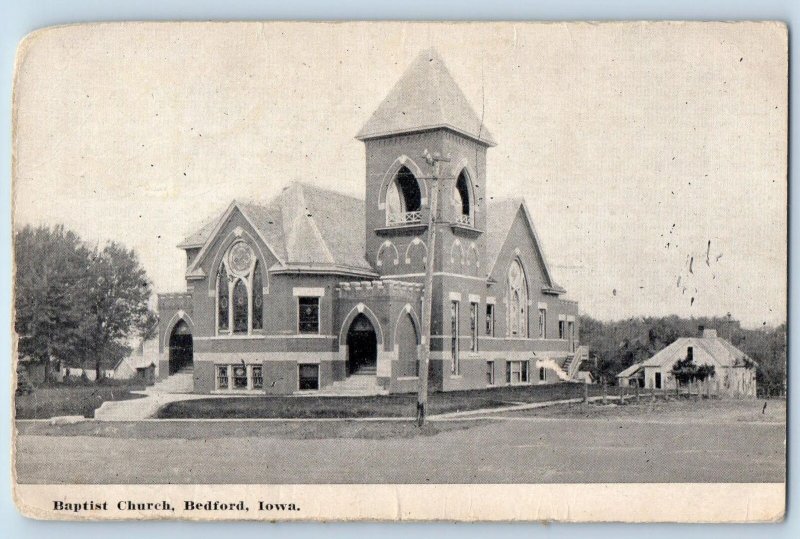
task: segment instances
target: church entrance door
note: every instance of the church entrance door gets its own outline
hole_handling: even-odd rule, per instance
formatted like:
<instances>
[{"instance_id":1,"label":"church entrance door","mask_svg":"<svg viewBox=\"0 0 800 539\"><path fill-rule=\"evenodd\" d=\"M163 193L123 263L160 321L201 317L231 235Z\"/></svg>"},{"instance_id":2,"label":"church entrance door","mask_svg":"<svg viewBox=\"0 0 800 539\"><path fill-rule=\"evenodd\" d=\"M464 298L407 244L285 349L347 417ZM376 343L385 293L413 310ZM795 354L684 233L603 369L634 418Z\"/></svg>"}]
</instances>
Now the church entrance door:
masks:
<instances>
[{"instance_id":1,"label":"church entrance door","mask_svg":"<svg viewBox=\"0 0 800 539\"><path fill-rule=\"evenodd\" d=\"M376 375L377 357L377 337L373 326L369 319L363 314L359 314L352 322L347 335L348 356L347 367L348 376L353 374L370 375Z\"/></svg>"}]
</instances>

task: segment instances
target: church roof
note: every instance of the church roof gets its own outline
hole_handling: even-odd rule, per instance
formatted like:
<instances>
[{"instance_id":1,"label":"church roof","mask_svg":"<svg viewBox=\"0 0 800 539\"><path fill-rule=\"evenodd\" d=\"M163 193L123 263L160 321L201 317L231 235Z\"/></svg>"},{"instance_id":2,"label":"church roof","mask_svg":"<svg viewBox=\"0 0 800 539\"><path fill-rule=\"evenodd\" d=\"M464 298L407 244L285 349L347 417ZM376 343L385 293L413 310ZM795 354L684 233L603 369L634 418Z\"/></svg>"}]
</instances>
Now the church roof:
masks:
<instances>
[{"instance_id":1,"label":"church roof","mask_svg":"<svg viewBox=\"0 0 800 539\"><path fill-rule=\"evenodd\" d=\"M523 199L515 196L515 198L501 199L489 203L487 209L485 239L485 245L487 278L491 276L499 256L508 236L513 223L521 210L534 240L542 266L546 281L549 285L544 292L559 294L566 293L564 289L553 280L548 263L545 257L543 248L529 211Z\"/></svg>"},{"instance_id":2,"label":"church roof","mask_svg":"<svg viewBox=\"0 0 800 539\"><path fill-rule=\"evenodd\" d=\"M447 128L462 134L488 146L494 146L495 142L492 136L472 107L463 93L452 77L440 56L434 48L421 53L409 67L359 132L356 138L362 140L401 133L427 130L437 128Z\"/></svg>"},{"instance_id":3,"label":"church roof","mask_svg":"<svg viewBox=\"0 0 800 539\"><path fill-rule=\"evenodd\" d=\"M224 213L181 242L180 247L187 248L206 246L236 208L246 218L278 260L277 265L272 270L313 269L346 270L374 275L374 270L364 258L365 248L364 211L363 201L349 196L298 182L293 182L276 197L267 203L234 201ZM194 274L203 256L202 250L193 265L188 269L187 274Z\"/></svg>"}]
</instances>

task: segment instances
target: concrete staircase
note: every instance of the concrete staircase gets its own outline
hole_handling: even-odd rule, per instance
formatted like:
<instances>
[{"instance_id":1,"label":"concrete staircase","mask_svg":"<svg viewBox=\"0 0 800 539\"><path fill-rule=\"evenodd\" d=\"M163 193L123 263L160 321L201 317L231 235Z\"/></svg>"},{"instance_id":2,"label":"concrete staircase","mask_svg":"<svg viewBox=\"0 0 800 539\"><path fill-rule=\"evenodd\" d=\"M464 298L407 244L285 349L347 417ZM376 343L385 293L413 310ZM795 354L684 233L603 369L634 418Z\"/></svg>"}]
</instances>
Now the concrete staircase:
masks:
<instances>
[{"instance_id":1,"label":"concrete staircase","mask_svg":"<svg viewBox=\"0 0 800 539\"><path fill-rule=\"evenodd\" d=\"M312 394L315 396L360 396L385 395L389 392L379 385L375 374L364 374L362 370L348 377L343 380L334 382L330 385Z\"/></svg>"},{"instance_id":2,"label":"concrete staircase","mask_svg":"<svg viewBox=\"0 0 800 539\"><path fill-rule=\"evenodd\" d=\"M193 369L189 367L171 375L165 379L158 382L146 390L149 393L193 393Z\"/></svg>"}]
</instances>

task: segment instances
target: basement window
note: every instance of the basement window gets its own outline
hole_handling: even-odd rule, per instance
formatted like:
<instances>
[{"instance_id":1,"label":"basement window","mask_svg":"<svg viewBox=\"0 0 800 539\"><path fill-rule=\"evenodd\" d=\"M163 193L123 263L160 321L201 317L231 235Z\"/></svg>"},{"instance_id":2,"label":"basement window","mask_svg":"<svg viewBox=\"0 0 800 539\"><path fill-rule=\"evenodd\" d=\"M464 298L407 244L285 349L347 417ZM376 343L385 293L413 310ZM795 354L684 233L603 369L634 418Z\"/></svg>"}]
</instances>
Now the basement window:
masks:
<instances>
[{"instance_id":1,"label":"basement window","mask_svg":"<svg viewBox=\"0 0 800 539\"><path fill-rule=\"evenodd\" d=\"M298 387L300 391L309 390L319 390L319 365L315 364L298 364L298 370L299 382Z\"/></svg>"}]
</instances>

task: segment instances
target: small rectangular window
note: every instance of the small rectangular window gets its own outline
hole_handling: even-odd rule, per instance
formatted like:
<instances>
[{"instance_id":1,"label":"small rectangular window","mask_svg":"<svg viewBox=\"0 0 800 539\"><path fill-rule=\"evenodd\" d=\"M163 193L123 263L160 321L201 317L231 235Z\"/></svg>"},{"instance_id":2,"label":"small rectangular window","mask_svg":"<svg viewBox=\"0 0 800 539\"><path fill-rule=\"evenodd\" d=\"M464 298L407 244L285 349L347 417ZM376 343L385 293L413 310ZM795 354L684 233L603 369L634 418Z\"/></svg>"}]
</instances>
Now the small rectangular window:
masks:
<instances>
[{"instance_id":1,"label":"small rectangular window","mask_svg":"<svg viewBox=\"0 0 800 539\"><path fill-rule=\"evenodd\" d=\"M539 312L539 338L544 339L546 338L546 318L547 310L540 307Z\"/></svg>"},{"instance_id":2,"label":"small rectangular window","mask_svg":"<svg viewBox=\"0 0 800 539\"><path fill-rule=\"evenodd\" d=\"M237 365L232 365L233 376L233 389L247 389L247 369L245 365L241 364Z\"/></svg>"},{"instance_id":3,"label":"small rectangular window","mask_svg":"<svg viewBox=\"0 0 800 539\"><path fill-rule=\"evenodd\" d=\"M495 361L486 361L486 381L487 385L495 385Z\"/></svg>"},{"instance_id":4,"label":"small rectangular window","mask_svg":"<svg viewBox=\"0 0 800 539\"><path fill-rule=\"evenodd\" d=\"M299 380L299 390L319 390L319 366L315 364L298 364Z\"/></svg>"},{"instance_id":5,"label":"small rectangular window","mask_svg":"<svg viewBox=\"0 0 800 539\"><path fill-rule=\"evenodd\" d=\"M228 365L217 365L217 389L229 389Z\"/></svg>"},{"instance_id":6,"label":"small rectangular window","mask_svg":"<svg viewBox=\"0 0 800 539\"><path fill-rule=\"evenodd\" d=\"M487 304L486 307L485 330L485 334L488 336L494 336L494 304Z\"/></svg>"},{"instance_id":7,"label":"small rectangular window","mask_svg":"<svg viewBox=\"0 0 800 539\"><path fill-rule=\"evenodd\" d=\"M319 297L298 297L298 329L300 333L308 333L315 334L319 333Z\"/></svg>"},{"instance_id":8,"label":"small rectangular window","mask_svg":"<svg viewBox=\"0 0 800 539\"><path fill-rule=\"evenodd\" d=\"M470 304L470 329L471 341L470 352L478 352L478 312L479 304L474 302Z\"/></svg>"},{"instance_id":9,"label":"small rectangular window","mask_svg":"<svg viewBox=\"0 0 800 539\"><path fill-rule=\"evenodd\" d=\"M542 381L546 381L546 370L544 367L540 367L539 370L539 380Z\"/></svg>"},{"instance_id":10,"label":"small rectangular window","mask_svg":"<svg viewBox=\"0 0 800 539\"><path fill-rule=\"evenodd\" d=\"M451 374L456 375L460 374L459 373L459 301L451 301Z\"/></svg>"},{"instance_id":11,"label":"small rectangular window","mask_svg":"<svg viewBox=\"0 0 800 539\"><path fill-rule=\"evenodd\" d=\"M566 338L565 325L565 321L561 320L558 323L558 329L559 339L564 339Z\"/></svg>"},{"instance_id":12,"label":"small rectangular window","mask_svg":"<svg viewBox=\"0 0 800 539\"><path fill-rule=\"evenodd\" d=\"M521 377L521 382L526 383L529 381L529 361L524 361L520 363Z\"/></svg>"},{"instance_id":13,"label":"small rectangular window","mask_svg":"<svg viewBox=\"0 0 800 539\"><path fill-rule=\"evenodd\" d=\"M657 372L655 374L655 388L660 390L662 386L662 382L661 373Z\"/></svg>"},{"instance_id":14,"label":"small rectangular window","mask_svg":"<svg viewBox=\"0 0 800 539\"><path fill-rule=\"evenodd\" d=\"M263 369L261 365L257 365L252 367L252 389L263 389Z\"/></svg>"},{"instance_id":15,"label":"small rectangular window","mask_svg":"<svg viewBox=\"0 0 800 539\"><path fill-rule=\"evenodd\" d=\"M693 348L694 347L691 346L687 347L687 356L686 356L689 361L693 361Z\"/></svg>"}]
</instances>

